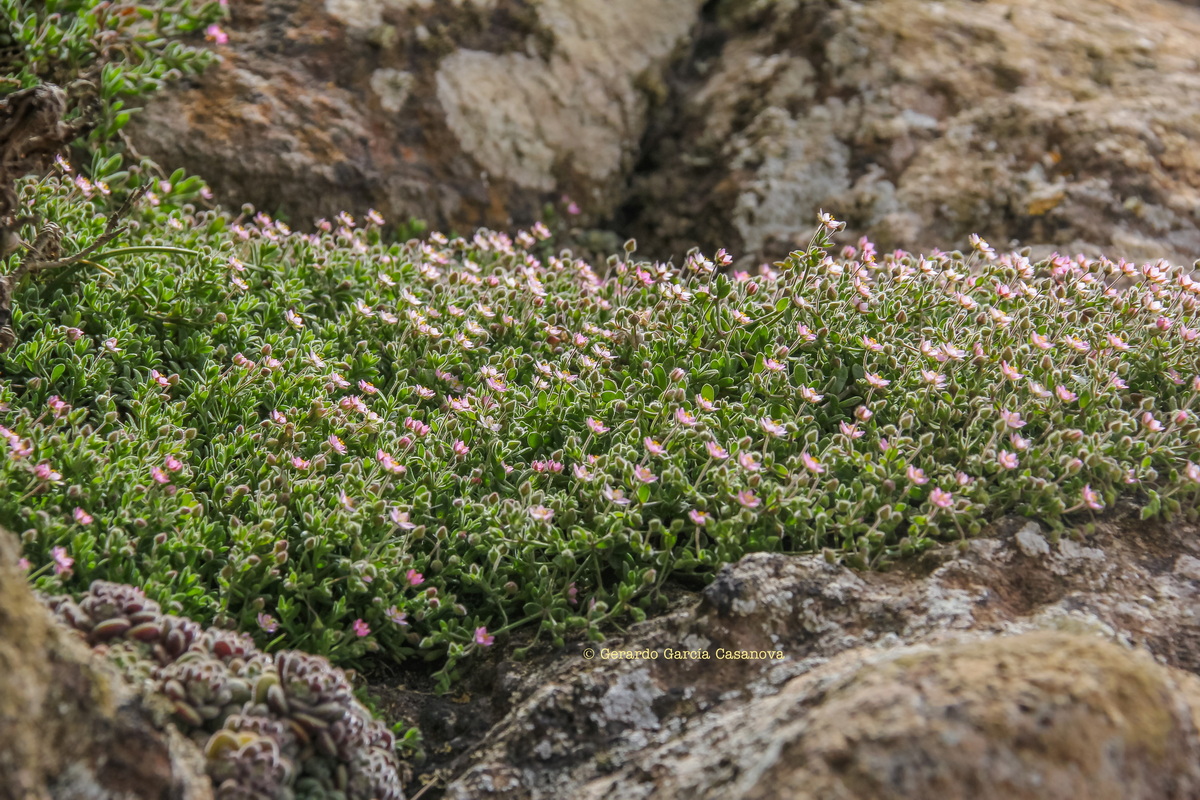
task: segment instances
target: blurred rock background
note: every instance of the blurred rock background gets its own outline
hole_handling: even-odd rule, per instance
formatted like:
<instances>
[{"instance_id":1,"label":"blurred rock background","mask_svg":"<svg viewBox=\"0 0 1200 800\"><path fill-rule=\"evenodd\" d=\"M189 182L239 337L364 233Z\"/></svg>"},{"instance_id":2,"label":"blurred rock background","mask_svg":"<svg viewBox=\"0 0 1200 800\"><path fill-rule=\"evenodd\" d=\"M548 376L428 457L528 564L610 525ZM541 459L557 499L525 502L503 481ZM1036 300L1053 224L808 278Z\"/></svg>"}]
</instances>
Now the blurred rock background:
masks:
<instances>
[{"instance_id":1,"label":"blurred rock background","mask_svg":"<svg viewBox=\"0 0 1200 800\"><path fill-rule=\"evenodd\" d=\"M550 204L578 203L574 225L637 236L644 253L678 260L689 247L728 248L748 264L779 256L808 239L818 208L847 220L846 242L868 234L882 250L962 247L974 231L998 246L1031 245L1040 256L1053 250L1188 263L1200 255L1200 64L1200 6L1175 0L1024 0L957 2L914 0L608 0L602 4L557 0L241 0L232 4L223 64L156 97L137 118L131 138L141 152L206 176L222 201L286 214L300 227L339 211L377 208L393 221L417 217L442 230L529 225Z\"/></svg>"}]
</instances>

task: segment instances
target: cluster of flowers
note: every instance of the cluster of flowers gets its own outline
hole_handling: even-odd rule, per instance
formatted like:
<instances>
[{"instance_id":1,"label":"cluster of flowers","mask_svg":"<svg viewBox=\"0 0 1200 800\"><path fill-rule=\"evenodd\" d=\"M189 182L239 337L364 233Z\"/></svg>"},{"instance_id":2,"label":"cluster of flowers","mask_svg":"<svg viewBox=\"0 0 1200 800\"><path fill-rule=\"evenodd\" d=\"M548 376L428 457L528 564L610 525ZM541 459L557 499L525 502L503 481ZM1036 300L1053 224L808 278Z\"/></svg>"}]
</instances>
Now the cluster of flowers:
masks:
<instances>
[{"instance_id":1,"label":"cluster of flowers","mask_svg":"<svg viewBox=\"0 0 1200 800\"><path fill-rule=\"evenodd\" d=\"M573 630L597 637L607 619L644 613L673 572L710 576L722 564L757 550L821 551L867 567L978 530L994 515L1015 511L1063 527L1130 496L1152 513L1193 512L1197 491L1197 283L1180 267L1056 256L1036 265L1018 253L999 255L980 239L969 253L881 253L865 239L832 255L837 222L824 221L809 247L755 273L732 271L729 254L690 254L682 266L635 261L633 245L601 267L549 248L547 229L387 243L379 216L342 214L305 235L252 209L236 218L166 202L140 210L149 243L189 249L167 282L155 258L130 257L119 276L76 299L29 297L25 339L6 356L22 391L0 386L9 451L0 468L0 521L24 530L31 573L44 590L78 589L94 578L136 575L156 597L185 597L185 615L220 620L348 664L369 652L444 654L448 681L455 661L528 624L557 643ZM68 183L40 183L39 203L66 228L84 224ZM184 336L160 320L201 316Z\"/></svg>"}]
</instances>

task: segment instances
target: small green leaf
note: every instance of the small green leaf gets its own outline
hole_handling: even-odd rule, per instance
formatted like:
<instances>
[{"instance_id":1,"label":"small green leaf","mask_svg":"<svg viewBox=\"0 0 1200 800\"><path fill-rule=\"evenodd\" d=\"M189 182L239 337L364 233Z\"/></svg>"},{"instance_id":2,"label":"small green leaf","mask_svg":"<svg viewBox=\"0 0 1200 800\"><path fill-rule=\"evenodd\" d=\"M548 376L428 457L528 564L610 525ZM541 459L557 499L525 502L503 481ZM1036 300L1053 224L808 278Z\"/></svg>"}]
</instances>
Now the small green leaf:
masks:
<instances>
[{"instance_id":1,"label":"small green leaf","mask_svg":"<svg viewBox=\"0 0 1200 800\"><path fill-rule=\"evenodd\" d=\"M711 384L704 384L701 389L701 395L706 401L712 402L715 400L716 392L714 388Z\"/></svg>"},{"instance_id":2,"label":"small green leaf","mask_svg":"<svg viewBox=\"0 0 1200 800\"><path fill-rule=\"evenodd\" d=\"M65 365L60 363L53 368L50 378L50 383L53 384L62 376L65 371Z\"/></svg>"},{"instance_id":3,"label":"small green leaf","mask_svg":"<svg viewBox=\"0 0 1200 800\"><path fill-rule=\"evenodd\" d=\"M650 487L644 484L638 488L637 493L638 500L642 503L646 503L650 496Z\"/></svg>"}]
</instances>

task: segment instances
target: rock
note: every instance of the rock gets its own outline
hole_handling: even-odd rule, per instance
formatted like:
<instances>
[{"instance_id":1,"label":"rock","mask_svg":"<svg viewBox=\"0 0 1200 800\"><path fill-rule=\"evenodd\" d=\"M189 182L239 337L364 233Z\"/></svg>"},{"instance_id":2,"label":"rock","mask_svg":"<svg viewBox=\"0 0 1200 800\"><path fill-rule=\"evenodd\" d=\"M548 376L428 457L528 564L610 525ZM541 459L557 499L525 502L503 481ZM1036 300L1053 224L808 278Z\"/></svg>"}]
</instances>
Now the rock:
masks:
<instances>
[{"instance_id":1,"label":"rock","mask_svg":"<svg viewBox=\"0 0 1200 800\"><path fill-rule=\"evenodd\" d=\"M582 204L585 221L637 236L644 254L677 260L693 245L747 254L741 265L782 255L809 240L819 208L847 221L846 243L868 234L882 250L966 247L968 234L979 233L998 247L1027 243L1038 257L1057 251L1187 263L1200 255L1200 166L1191 143L1200 138L1200 123L1191 110L1200 79L1193 43L1200 35L1200 9L1168 0L1016 0L1000 3L763 0L704 4L699 0L609 0L605 2L482 0L436 3L425 0L245 0L232 5L223 62L201 77L153 96L128 129L138 152L208 177L222 202L284 212L301 228L317 217L375 207L394 222L417 216L442 229L528 225L565 193Z\"/></svg>"},{"instance_id":2,"label":"rock","mask_svg":"<svg viewBox=\"0 0 1200 800\"><path fill-rule=\"evenodd\" d=\"M1174 571L1178 575L1193 580L1200 581L1200 559L1185 554L1180 556L1176 561Z\"/></svg>"},{"instance_id":3,"label":"rock","mask_svg":"<svg viewBox=\"0 0 1200 800\"><path fill-rule=\"evenodd\" d=\"M15 567L17 552L12 535L0 528L0 677L0 798L71 800L88 797L97 800L211 800L212 789L199 748L173 731L160 731L151 724L150 716L112 668L51 620Z\"/></svg>"},{"instance_id":4,"label":"rock","mask_svg":"<svg viewBox=\"0 0 1200 800\"><path fill-rule=\"evenodd\" d=\"M715 797L765 798L978 798L986 800L1185 797L1200 791L1200 735L1200 679L1157 664L1148 656L1096 638L1073 634L1040 632L953 645L908 647L882 652L853 650L783 685L778 693L748 702L729 715L704 720L684 732L672 746L636 755L614 773L593 780L570 796L582 798Z\"/></svg>"},{"instance_id":5,"label":"rock","mask_svg":"<svg viewBox=\"0 0 1200 800\"><path fill-rule=\"evenodd\" d=\"M591 657L572 656L521 669L501 664L494 709L481 704L472 714L498 720L471 752L459 758L447 798L696 797L1188 797L1200 791L1197 678L1200 667L1200 586L1177 567L1179 553L1195 552L1196 526L1143 523L1132 516L1104 521L1090 537L1039 547L1036 559L1023 554L1016 535L1032 536L1027 519L1002 519L962 550L947 545L886 572L858 573L820 558L759 553L726 567L695 604L634 627L625 638L591 646Z\"/></svg>"},{"instance_id":6,"label":"rock","mask_svg":"<svg viewBox=\"0 0 1200 800\"><path fill-rule=\"evenodd\" d=\"M284 211L305 227L313 217L374 207L397 223L415 216L442 228L507 227L516 219L527 224L540 216L543 204L569 191L594 218L613 213L635 162L653 92L675 50L693 26L702 0L613 0L597 5L566 0L433 3L393 0L328 0L323 5L295 0L250 0L231 4L230 45L220 49L224 60L193 83L179 84L153 97L129 129L138 151L172 167L181 166L208 178L219 199L236 207L247 201L268 212Z\"/></svg>"},{"instance_id":7,"label":"rock","mask_svg":"<svg viewBox=\"0 0 1200 800\"><path fill-rule=\"evenodd\" d=\"M966 246L969 233L978 233L1002 249L1014 240L1034 247L1036 257L1053 251L1188 263L1200 255L1200 161L1191 145L1200 135L1192 99L1200 89L1200 72L1193 43L1200 34L1200 10L1168 0L1017 0L1001 3L890 0L886 2L764 0L722 3L697 34L697 56L671 73L675 99L653 123L645 170L637 173L625 215L639 240L676 256L697 242L709 251L721 246L774 258L809 241L819 208L849 222L844 242L868 235L886 252L898 247L920 252Z\"/></svg>"},{"instance_id":8,"label":"rock","mask_svg":"<svg viewBox=\"0 0 1200 800\"><path fill-rule=\"evenodd\" d=\"M1018 549L1027 556L1032 558L1047 555L1050 551L1049 545L1041 534L1037 523L1031 521L1020 529L1014 536L1014 541Z\"/></svg>"}]
</instances>

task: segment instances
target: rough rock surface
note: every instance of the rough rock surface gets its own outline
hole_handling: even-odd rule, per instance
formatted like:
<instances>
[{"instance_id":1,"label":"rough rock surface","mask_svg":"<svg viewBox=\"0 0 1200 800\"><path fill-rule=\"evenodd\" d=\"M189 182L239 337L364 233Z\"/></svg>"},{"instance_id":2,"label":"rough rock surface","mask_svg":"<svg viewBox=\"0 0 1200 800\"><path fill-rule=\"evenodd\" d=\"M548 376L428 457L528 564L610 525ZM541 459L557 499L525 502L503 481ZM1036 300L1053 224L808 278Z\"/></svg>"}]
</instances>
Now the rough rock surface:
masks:
<instances>
[{"instance_id":1,"label":"rough rock surface","mask_svg":"<svg viewBox=\"0 0 1200 800\"><path fill-rule=\"evenodd\" d=\"M17 553L13 536L0 528L0 799L52 800L211 800L212 790L199 749L177 733L158 731L116 673L51 619L15 568Z\"/></svg>"},{"instance_id":2,"label":"rough rock surface","mask_svg":"<svg viewBox=\"0 0 1200 800\"><path fill-rule=\"evenodd\" d=\"M1053 250L1188 263L1200 255L1200 159L1191 143L1200 138L1200 117L1194 99L1200 91L1200 68L1194 43L1200 35L1200 9L1169 0L1008 0L997 2L726 0L700 28L696 57L674 75L676 101L657 123L625 213L639 239L675 254L694 243L778 255L807 240L820 207L849 222L848 240L866 232L885 250L963 247L973 231L1002 247L1016 239L1042 253Z\"/></svg>"},{"instance_id":3,"label":"rough rock surface","mask_svg":"<svg viewBox=\"0 0 1200 800\"><path fill-rule=\"evenodd\" d=\"M1007 0L1003 2L930 2L926 0L608 0L603 3L518 0L244 0L233 4L224 64L151 100L130 129L137 148L165 164L184 166L209 178L223 201L289 212L300 226L313 217L374 206L396 221L414 216L461 230L529 223L564 192L581 202L585 219L636 235L649 255L678 257L693 244L772 258L807 240L819 207L849 221L848 240L867 233L885 249L963 246L972 231L1003 247L1015 239L1042 254L1052 249L1185 262L1200 256L1200 159L1191 143L1200 139L1200 68L1193 43L1200 38L1200 7L1174 0Z\"/></svg>"},{"instance_id":4,"label":"rough rock surface","mask_svg":"<svg viewBox=\"0 0 1200 800\"><path fill-rule=\"evenodd\" d=\"M757 554L726 568L695 605L638 626L625 639L594 646L593 658L562 658L550 666L500 664L489 699L461 716L497 720L474 751L463 755L445 797L468 798L819 797L1144 798L1200 796L1200 684L1192 673L1200 672L1200 546L1196 526L1147 524L1132 517L1101 523L1089 537L1055 539L1022 519L1004 519L961 551L949 545L891 572L858 573L818 558ZM717 659L717 649L782 651L782 659ZM710 659L669 658L666 651L708 651ZM636 658L603 659L604 649L643 652Z\"/></svg>"},{"instance_id":5,"label":"rough rock surface","mask_svg":"<svg viewBox=\"0 0 1200 800\"><path fill-rule=\"evenodd\" d=\"M317 217L372 206L397 222L413 216L466 230L482 224L505 228L514 219L537 219L543 203L565 190L597 214L608 214L620 200L647 120L648 88L657 85L675 49L693 25L702 0L607 0L603 4L561 0L434 3L427 0L242 0L231 5L230 44L220 49L225 59L196 82L178 86L152 100L130 129L138 150L172 166L184 166L210 179L220 199L236 206L247 201L268 212L285 209L302 225Z\"/></svg>"}]
</instances>

